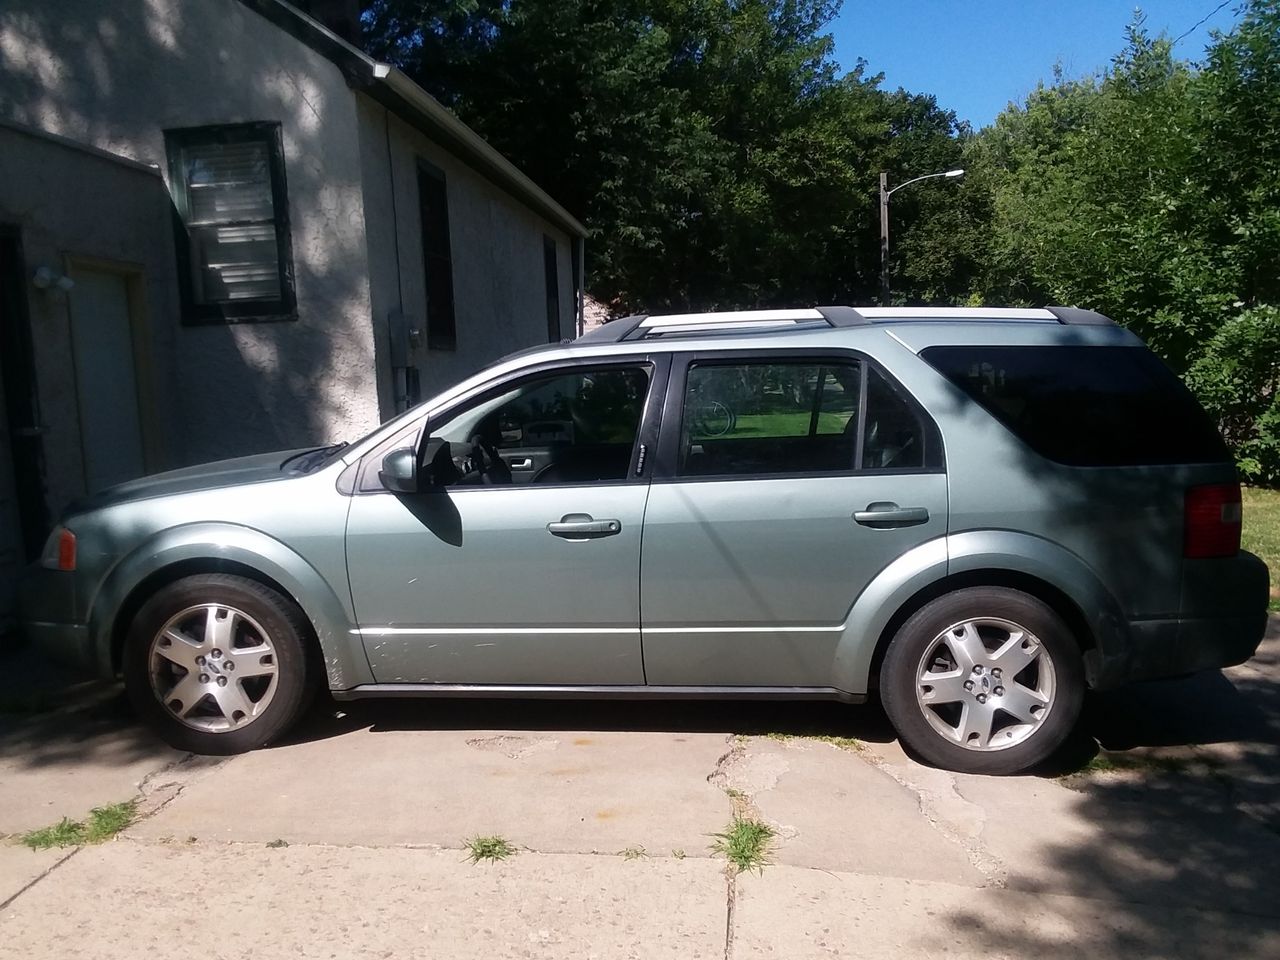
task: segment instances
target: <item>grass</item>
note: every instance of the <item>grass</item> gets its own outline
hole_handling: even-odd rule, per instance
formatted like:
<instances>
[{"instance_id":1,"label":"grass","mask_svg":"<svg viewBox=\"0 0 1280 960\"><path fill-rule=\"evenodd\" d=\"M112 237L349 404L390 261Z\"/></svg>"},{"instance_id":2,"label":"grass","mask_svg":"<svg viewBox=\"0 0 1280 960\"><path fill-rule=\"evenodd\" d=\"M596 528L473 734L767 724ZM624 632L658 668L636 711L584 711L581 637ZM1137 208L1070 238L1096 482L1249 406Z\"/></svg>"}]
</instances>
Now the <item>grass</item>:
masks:
<instances>
[{"instance_id":1,"label":"grass","mask_svg":"<svg viewBox=\"0 0 1280 960\"><path fill-rule=\"evenodd\" d=\"M633 847L628 847L619 852L619 856L628 861L643 859L647 859L649 855L643 846L635 846Z\"/></svg>"},{"instance_id":2,"label":"grass","mask_svg":"<svg viewBox=\"0 0 1280 960\"><path fill-rule=\"evenodd\" d=\"M678 860L682 860L685 859L686 855L685 851L681 848L676 848L671 851L672 857Z\"/></svg>"},{"instance_id":3,"label":"grass","mask_svg":"<svg viewBox=\"0 0 1280 960\"><path fill-rule=\"evenodd\" d=\"M770 732L763 734L766 738L780 742L785 742L795 739L801 739L827 743L841 749L857 752L865 751L866 745L856 738L831 735L810 734L795 734L779 732Z\"/></svg>"},{"instance_id":4,"label":"grass","mask_svg":"<svg viewBox=\"0 0 1280 960\"><path fill-rule=\"evenodd\" d=\"M726 787L724 792L731 800L739 802L746 802L747 796L744 792L738 789L730 787Z\"/></svg>"},{"instance_id":5,"label":"grass","mask_svg":"<svg viewBox=\"0 0 1280 960\"><path fill-rule=\"evenodd\" d=\"M1114 753L1100 751L1079 769L1063 775L1060 779L1069 779L1096 773L1129 772L1177 773L1186 769L1193 762L1186 757L1153 755L1148 753Z\"/></svg>"},{"instance_id":6,"label":"grass","mask_svg":"<svg viewBox=\"0 0 1280 960\"><path fill-rule=\"evenodd\" d=\"M1280 612L1280 490L1247 487L1242 490L1243 514L1242 547L1264 559L1270 569L1271 581L1271 611Z\"/></svg>"},{"instance_id":7,"label":"grass","mask_svg":"<svg viewBox=\"0 0 1280 960\"><path fill-rule=\"evenodd\" d=\"M130 801L94 808L86 821L73 821L65 817L57 824L27 833L21 838L21 842L33 850L101 843L114 837L131 823L136 815L136 801Z\"/></svg>"},{"instance_id":8,"label":"grass","mask_svg":"<svg viewBox=\"0 0 1280 960\"><path fill-rule=\"evenodd\" d=\"M507 859L516 853L515 847L504 838L496 836L470 838L464 842L468 850L470 862L475 863L486 861L492 863Z\"/></svg>"},{"instance_id":9,"label":"grass","mask_svg":"<svg viewBox=\"0 0 1280 960\"><path fill-rule=\"evenodd\" d=\"M288 842L280 838L274 839L276 840L271 841L266 844L267 848L275 849L284 848L289 846Z\"/></svg>"},{"instance_id":10,"label":"grass","mask_svg":"<svg viewBox=\"0 0 1280 960\"><path fill-rule=\"evenodd\" d=\"M735 816L726 832L713 834L712 853L722 854L737 867L739 873L752 869L759 871L769 862L767 856L775 831L768 825L760 821Z\"/></svg>"}]
</instances>

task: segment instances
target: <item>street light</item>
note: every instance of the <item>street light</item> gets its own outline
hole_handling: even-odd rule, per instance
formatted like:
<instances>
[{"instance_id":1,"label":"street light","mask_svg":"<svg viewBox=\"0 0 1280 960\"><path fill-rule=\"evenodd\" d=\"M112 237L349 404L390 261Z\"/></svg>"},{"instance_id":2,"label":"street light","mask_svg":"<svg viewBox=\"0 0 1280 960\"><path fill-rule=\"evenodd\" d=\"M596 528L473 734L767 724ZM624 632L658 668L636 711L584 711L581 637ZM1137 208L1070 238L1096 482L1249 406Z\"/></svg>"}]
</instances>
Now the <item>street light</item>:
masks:
<instances>
[{"instance_id":1,"label":"street light","mask_svg":"<svg viewBox=\"0 0 1280 960\"><path fill-rule=\"evenodd\" d=\"M964 176L965 170L958 168L952 170L920 176L907 181L891 189L888 188L888 172L880 172L881 275L880 280L882 306L888 306L890 293L888 257L889 253L889 196L898 190L923 180L934 178L956 178Z\"/></svg>"}]
</instances>

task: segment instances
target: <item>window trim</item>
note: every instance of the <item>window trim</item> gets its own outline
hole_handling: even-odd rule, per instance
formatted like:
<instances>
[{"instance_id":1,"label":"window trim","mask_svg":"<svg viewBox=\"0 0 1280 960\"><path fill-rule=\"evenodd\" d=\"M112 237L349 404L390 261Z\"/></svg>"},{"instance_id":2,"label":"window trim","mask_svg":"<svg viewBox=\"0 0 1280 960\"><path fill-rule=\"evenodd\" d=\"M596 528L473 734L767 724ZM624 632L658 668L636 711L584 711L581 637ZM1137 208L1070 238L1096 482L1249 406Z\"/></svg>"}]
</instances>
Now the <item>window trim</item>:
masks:
<instances>
[{"instance_id":1,"label":"window trim","mask_svg":"<svg viewBox=\"0 0 1280 960\"><path fill-rule=\"evenodd\" d=\"M287 321L298 320L289 202L283 147L282 124L276 120L220 124L164 130L164 135L174 227L182 324L187 325ZM190 191L182 158L184 148L207 143L241 143L264 142L268 149L268 164L272 196L281 294L279 298L207 303L197 303L195 299L191 240L187 224L190 208Z\"/></svg>"},{"instance_id":2,"label":"window trim","mask_svg":"<svg viewBox=\"0 0 1280 960\"><path fill-rule=\"evenodd\" d=\"M431 351L456 352L458 347L457 307L454 271L448 180L445 171L424 158L416 157L416 183L423 283L424 337L426 348ZM438 181L443 199L443 228L446 245L449 282L449 336L433 334L431 322L431 298L427 223L424 214L422 185L425 177Z\"/></svg>"},{"instance_id":3,"label":"window trim","mask_svg":"<svg viewBox=\"0 0 1280 960\"><path fill-rule=\"evenodd\" d=\"M597 357L586 357L540 363L514 372L498 380L488 382L429 417L424 414L377 445L362 457L354 488L354 495L396 495L377 484L376 477L380 459L396 446L390 444L418 431L416 450L420 461L433 428L476 405L531 381L558 374L569 373L584 366L593 369L622 368L646 368L649 375L649 386L625 479L574 483L551 483L453 487L426 493L495 492L649 484L656 459L652 454L660 442L659 433L671 364L670 355L663 353ZM640 462L641 447L646 450L644 462Z\"/></svg>"},{"instance_id":4,"label":"window trim","mask_svg":"<svg viewBox=\"0 0 1280 960\"><path fill-rule=\"evenodd\" d=\"M885 367L863 351L835 348L782 351L775 348L720 351L693 351L673 353L664 406L665 410L652 481L667 483L738 482L867 476L890 476L946 473L945 447L936 421L923 406ZM793 364L859 363L862 367L854 466L846 470L737 474L681 475L679 471L680 441L685 393L689 368L696 363L734 364L767 362ZM907 468L866 468L862 466L868 374L872 370L878 372L889 386L919 418L926 436L925 461L929 460L929 443L937 443L937 465Z\"/></svg>"}]
</instances>

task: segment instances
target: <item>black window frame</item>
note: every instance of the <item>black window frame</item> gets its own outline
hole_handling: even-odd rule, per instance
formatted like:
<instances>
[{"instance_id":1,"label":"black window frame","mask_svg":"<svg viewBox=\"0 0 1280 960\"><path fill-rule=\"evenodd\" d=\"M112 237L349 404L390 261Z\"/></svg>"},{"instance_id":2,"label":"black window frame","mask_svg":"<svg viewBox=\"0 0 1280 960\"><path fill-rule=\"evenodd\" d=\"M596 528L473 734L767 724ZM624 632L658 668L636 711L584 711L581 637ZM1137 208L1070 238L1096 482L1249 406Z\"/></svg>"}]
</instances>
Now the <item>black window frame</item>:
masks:
<instances>
[{"instance_id":1,"label":"black window frame","mask_svg":"<svg viewBox=\"0 0 1280 960\"><path fill-rule=\"evenodd\" d=\"M381 459L416 433L416 451L420 463L433 430L469 409L531 381L572 373L580 369L643 368L650 379L626 477L618 480L597 480L586 482L443 487L445 493L547 489L604 485L615 486L650 482L655 460L653 453L658 447L663 408L667 395L671 363L669 355L636 353L632 355L583 357L570 361L561 360L533 365L489 382L446 407L403 426L362 457L353 491L355 495L390 494L377 480Z\"/></svg>"},{"instance_id":2,"label":"black window frame","mask_svg":"<svg viewBox=\"0 0 1280 960\"><path fill-rule=\"evenodd\" d=\"M457 351L457 318L452 251L452 240L448 193L448 180L444 171L420 156L416 162L417 178L419 225L422 250L425 341L428 350ZM432 296L433 261L441 261L445 266L448 294L445 304ZM439 210L440 224L433 226L428 217L436 212L428 205L428 188L440 201ZM431 239L434 234L443 238L443 252L431 248Z\"/></svg>"},{"instance_id":3,"label":"black window frame","mask_svg":"<svg viewBox=\"0 0 1280 960\"><path fill-rule=\"evenodd\" d=\"M287 183L284 158L282 124L276 120L169 129L164 131L173 213L182 322L186 325L202 325L230 323L290 321L298 319ZM279 298L198 303L195 297L191 240L188 228L190 193L183 157L185 147L211 143L242 143L261 142L267 144L275 229L280 290Z\"/></svg>"},{"instance_id":4,"label":"black window frame","mask_svg":"<svg viewBox=\"0 0 1280 960\"><path fill-rule=\"evenodd\" d=\"M881 364L862 351L836 349L798 350L749 349L743 350L678 352L673 354L653 475L654 482L689 483L870 476L946 474L946 459L942 436L935 420L915 397ZM854 461L850 468L826 471L793 471L773 473L681 475L680 470L680 452L688 371L693 364L738 366L743 363L809 365L857 364L861 365ZM867 468L862 466L866 426L867 386L870 371L878 373L893 391L919 419L925 446L922 467Z\"/></svg>"}]
</instances>

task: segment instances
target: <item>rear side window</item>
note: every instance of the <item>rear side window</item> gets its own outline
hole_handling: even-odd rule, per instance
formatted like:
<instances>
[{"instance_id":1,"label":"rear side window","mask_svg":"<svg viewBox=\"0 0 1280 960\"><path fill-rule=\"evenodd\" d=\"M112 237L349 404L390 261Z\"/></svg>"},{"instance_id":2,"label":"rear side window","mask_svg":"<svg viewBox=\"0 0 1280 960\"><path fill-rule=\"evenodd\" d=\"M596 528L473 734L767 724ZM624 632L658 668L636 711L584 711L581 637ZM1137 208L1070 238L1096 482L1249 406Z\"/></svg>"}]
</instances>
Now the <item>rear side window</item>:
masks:
<instances>
[{"instance_id":1,"label":"rear side window","mask_svg":"<svg viewBox=\"0 0 1280 960\"><path fill-rule=\"evenodd\" d=\"M1175 374L1146 348L1099 346L938 346L924 349L920 356L1043 457L1071 466L1108 466L1219 462L1231 459L1213 423Z\"/></svg>"},{"instance_id":2,"label":"rear side window","mask_svg":"<svg viewBox=\"0 0 1280 960\"><path fill-rule=\"evenodd\" d=\"M678 471L680 476L730 477L844 473L856 470L898 472L942 467L941 444L934 426L903 393L874 366L855 360L780 361L764 359L744 362L694 362L688 368L681 425Z\"/></svg>"},{"instance_id":3,"label":"rear side window","mask_svg":"<svg viewBox=\"0 0 1280 960\"><path fill-rule=\"evenodd\" d=\"M851 470L854 466L858 422L857 410L861 393L861 366L856 363L813 363L757 362L737 364L693 364L688 371L682 421L680 474L688 476L806 473Z\"/></svg>"}]
</instances>

